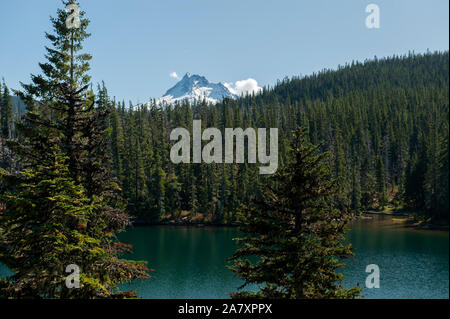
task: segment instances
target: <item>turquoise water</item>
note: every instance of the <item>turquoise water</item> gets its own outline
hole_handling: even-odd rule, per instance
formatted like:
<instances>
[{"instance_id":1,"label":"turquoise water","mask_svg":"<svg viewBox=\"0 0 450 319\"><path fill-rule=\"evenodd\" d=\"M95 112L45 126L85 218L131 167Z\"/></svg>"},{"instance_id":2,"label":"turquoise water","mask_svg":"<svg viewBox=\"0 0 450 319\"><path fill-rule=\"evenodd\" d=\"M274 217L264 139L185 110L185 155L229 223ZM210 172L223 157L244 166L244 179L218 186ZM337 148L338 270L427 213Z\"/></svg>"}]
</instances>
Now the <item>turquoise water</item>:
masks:
<instances>
[{"instance_id":1,"label":"turquoise water","mask_svg":"<svg viewBox=\"0 0 450 319\"><path fill-rule=\"evenodd\" d=\"M370 220L360 220L353 223L346 239L355 247L355 256L345 261L346 267L341 270L345 276L344 286L349 287L361 284L364 298L449 298L449 241L448 232L418 230L404 227L403 224L393 222L390 217L376 217ZM240 279L234 277L232 272L226 269L226 258L231 256L235 248L232 238L239 236L236 228L192 227L171 227L164 226L134 228L121 236L121 240L134 245L133 258L149 261L149 266L156 269L152 279L132 285L143 298L228 298L228 294L233 291L242 283ZM370 264L378 264L380 271L380 288L365 289L366 266Z\"/></svg>"},{"instance_id":2,"label":"turquoise water","mask_svg":"<svg viewBox=\"0 0 450 319\"><path fill-rule=\"evenodd\" d=\"M352 224L346 238L354 246L355 257L345 260L346 266L342 270L345 276L344 286L349 287L361 284L364 298L449 298L449 239L448 232L418 230L404 227L402 223L393 222L390 217L377 217L370 220L360 220ZM228 294L233 291L242 283L240 279L234 277L233 273L225 268L227 258L231 256L236 247L232 239L240 235L236 228L155 226L156 227L136 227L120 235L121 241L133 244L134 252L129 258L149 261L149 268L157 269L149 280L135 283L129 288L136 289L139 297L161 299L168 298L182 299L195 298L228 298ZM370 264L378 264L380 271L380 288L365 289L366 266ZM5 268L0 266L0 274L5 273Z\"/></svg>"},{"instance_id":3,"label":"turquoise water","mask_svg":"<svg viewBox=\"0 0 450 319\"><path fill-rule=\"evenodd\" d=\"M422 298L449 298L449 233L442 231L428 231L405 227L403 223L393 222L391 217L374 217L374 220L361 220L352 224L352 228L347 235L347 239L354 247L355 256L350 260L345 261L347 265L342 271L346 276L344 286L348 287L356 282L361 284L364 298L406 298L411 299ZM370 264L375 264L379 266L380 272L380 288L366 289L365 284L366 278L365 267Z\"/></svg>"},{"instance_id":4,"label":"turquoise water","mask_svg":"<svg viewBox=\"0 0 450 319\"><path fill-rule=\"evenodd\" d=\"M131 288L137 290L140 297L147 298L193 299L210 298L227 298L229 293L233 291L241 284L240 280L234 277L232 272L225 268L227 258L231 256L236 246L232 239L238 236L236 228L223 227L207 227L201 228L193 227L157 226L155 227L137 227L123 234L120 239L124 242L133 244L134 253L131 257L141 260L147 260L150 268L155 269L150 280L135 283Z\"/></svg>"}]
</instances>

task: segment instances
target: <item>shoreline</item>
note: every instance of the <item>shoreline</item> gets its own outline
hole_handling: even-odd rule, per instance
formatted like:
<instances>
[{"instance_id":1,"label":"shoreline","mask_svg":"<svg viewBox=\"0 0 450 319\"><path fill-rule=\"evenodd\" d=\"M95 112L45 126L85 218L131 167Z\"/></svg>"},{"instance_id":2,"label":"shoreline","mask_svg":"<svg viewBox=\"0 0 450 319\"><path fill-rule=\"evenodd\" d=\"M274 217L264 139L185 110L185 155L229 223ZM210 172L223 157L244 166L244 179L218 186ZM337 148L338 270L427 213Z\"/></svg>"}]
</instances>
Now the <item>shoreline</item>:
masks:
<instances>
[{"instance_id":1,"label":"shoreline","mask_svg":"<svg viewBox=\"0 0 450 319\"><path fill-rule=\"evenodd\" d=\"M410 228L412 228L422 230L444 231L449 231L449 225L441 225L433 224L425 222L416 222L414 223L405 225L405 227Z\"/></svg>"},{"instance_id":2,"label":"shoreline","mask_svg":"<svg viewBox=\"0 0 450 319\"><path fill-rule=\"evenodd\" d=\"M163 226L186 227L238 227L238 223L216 222L208 222L184 220L167 220L156 222L147 221L139 220L133 220L131 226L134 227L144 227ZM422 230L426 230L449 231L449 225L444 225L434 224L427 222L423 222L412 220L405 219L404 223L406 228L412 228ZM355 220L360 219L371 219L374 217L369 215L379 216L406 217L410 218L414 216L413 214L405 212L390 212L364 211L358 216L354 216L351 218Z\"/></svg>"},{"instance_id":3,"label":"shoreline","mask_svg":"<svg viewBox=\"0 0 450 319\"><path fill-rule=\"evenodd\" d=\"M362 214L375 215L393 216L414 216L411 214L406 212L396 211L389 212L377 211L364 211L360 213Z\"/></svg>"},{"instance_id":4,"label":"shoreline","mask_svg":"<svg viewBox=\"0 0 450 319\"><path fill-rule=\"evenodd\" d=\"M404 226L407 228L412 228L420 230L430 230L445 231L449 231L449 225L445 225L435 224L428 222L414 220L416 219L409 220L409 218L414 218L415 215L411 213L398 211L387 212L373 211L366 211L361 213L365 215L388 216L397 216L408 217L408 219L405 219ZM365 216L361 215L355 218L370 219L373 217L371 216Z\"/></svg>"},{"instance_id":5,"label":"shoreline","mask_svg":"<svg viewBox=\"0 0 450 319\"><path fill-rule=\"evenodd\" d=\"M139 227L162 226L174 226L179 227L183 226L190 227L237 227L239 226L235 223L213 222L206 222L184 221L163 221L157 222L141 221L137 220L132 222L132 226L135 227Z\"/></svg>"}]
</instances>

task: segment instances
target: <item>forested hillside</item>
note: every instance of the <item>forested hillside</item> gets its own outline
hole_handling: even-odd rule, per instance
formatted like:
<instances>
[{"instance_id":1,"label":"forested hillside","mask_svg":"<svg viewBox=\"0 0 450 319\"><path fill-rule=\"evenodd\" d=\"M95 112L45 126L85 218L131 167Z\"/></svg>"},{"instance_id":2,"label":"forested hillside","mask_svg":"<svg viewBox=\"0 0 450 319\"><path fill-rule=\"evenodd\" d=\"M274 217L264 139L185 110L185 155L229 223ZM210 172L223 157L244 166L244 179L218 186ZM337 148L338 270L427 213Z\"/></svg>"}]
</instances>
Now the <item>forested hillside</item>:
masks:
<instances>
[{"instance_id":1,"label":"forested hillside","mask_svg":"<svg viewBox=\"0 0 450 319\"><path fill-rule=\"evenodd\" d=\"M272 88L266 88L261 95L244 97L214 105L203 103L192 105L186 103L162 108L156 105L131 107L123 102L115 102L104 86L98 88L98 107L112 110L108 124L111 130L110 145L111 167L119 181L130 212L140 220L153 221L186 217L194 220L213 221L232 221L240 205L248 202L251 196L258 193L266 178L258 172L259 164L171 164L169 153L173 143L169 139L171 130L178 127L192 128L192 119L202 119L202 127L233 128L279 128L280 166L284 162L291 131L300 126L306 128L312 144L322 144L322 150L331 152L330 166L341 190L334 200L336 208L352 210L356 215L365 210L377 210L397 208L408 209L435 221L448 222L449 202L448 176L449 116L448 92L449 56L447 52L421 55L410 54L405 56L371 60L364 63L352 63L334 70L326 70L311 76L282 80ZM5 111L8 99L2 98L2 128L11 118ZM3 141L8 130L2 129Z\"/></svg>"}]
</instances>

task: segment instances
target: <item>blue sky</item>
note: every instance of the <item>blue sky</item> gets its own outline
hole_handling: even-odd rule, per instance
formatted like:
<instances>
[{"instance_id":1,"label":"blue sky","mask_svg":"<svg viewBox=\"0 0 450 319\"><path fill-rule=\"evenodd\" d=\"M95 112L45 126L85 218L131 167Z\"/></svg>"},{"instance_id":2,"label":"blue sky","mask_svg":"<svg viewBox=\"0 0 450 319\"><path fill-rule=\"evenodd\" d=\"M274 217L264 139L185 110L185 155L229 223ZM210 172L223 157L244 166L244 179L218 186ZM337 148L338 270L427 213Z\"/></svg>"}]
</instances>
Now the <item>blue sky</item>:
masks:
<instances>
[{"instance_id":1,"label":"blue sky","mask_svg":"<svg viewBox=\"0 0 450 319\"><path fill-rule=\"evenodd\" d=\"M187 72L203 75L213 82L234 82L250 78L256 79L260 86L272 85L286 76L306 75L324 68L333 68L351 61L406 53L410 51L420 52L449 49L449 0L345 0L341 1L327 0L306 1L302 0L143 0L78 0L92 22L89 30L93 35L86 43L86 50L93 55L91 74L94 82L105 81L111 95L134 103L147 101L151 97L159 97L178 81L168 75L174 71L181 77ZM49 18L61 4L59 0L1 0L0 5L0 76L4 76L10 88L18 88L19 81L28 82L30 73L39 73L38 63L44 61L45 31L51 31ZM370 2L380 6L380 29L367 29L365 23L367 15L365 8Z\"/></svg>"}]
</instances>

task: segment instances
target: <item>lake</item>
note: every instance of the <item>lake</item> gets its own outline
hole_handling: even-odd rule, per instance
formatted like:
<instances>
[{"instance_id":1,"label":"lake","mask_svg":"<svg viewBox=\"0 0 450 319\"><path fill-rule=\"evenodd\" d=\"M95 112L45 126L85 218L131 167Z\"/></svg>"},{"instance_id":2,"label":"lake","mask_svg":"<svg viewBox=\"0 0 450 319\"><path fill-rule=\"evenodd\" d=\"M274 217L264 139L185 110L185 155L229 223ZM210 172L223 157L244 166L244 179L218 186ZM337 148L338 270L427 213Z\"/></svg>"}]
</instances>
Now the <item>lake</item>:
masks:
<instances>
[{"instance_id":1,"label":"lake","mask_svg":"<svg viewBox=\"0 0 450 319\"><path fill-rule=\"evenodd\" d=\"M344 286L350 287L360 283L364 298L449 298L449 233L444 231L430 231L407 228L401 223L395 221L389 216L374 216L373 219L361 219L353 222L347 235L347 240L353 244L355 256L345 261L346 265L341 271L345 275ZM232 239L239 236L237 228L219 227L152 226L154 227L136 227L120 235L121 241L133 244L134 253L126 258L141 260L147 260L150 268L155 268L151 279L128 286L123 288L136 289L139 296L154 299L225 298L243 282L234 276L232 272L226 269L226 258L230 257L235 249L235 245ZM380 288L365 289L365 282L368 275L365 271L368 264L377 264L380 270ZM0 276L6 272L5 268L0 265Z\"/></svg>"},{"instance_id":2,"label":"lake","mask_svg":"<svg viewBox=\"0 0 450 319\"><path fill-rule=\"evenodd\" d=\"M364 298L449 298L449 232L420 230L404 227L403 223L394 222L390 216L375 216L371 219L361 219L352 223L346 239L354 246L355 257L345 260L346 265L341 271L345 275L344 286L351 287L360 282ZM236 245L231 239L239 236L237 228L161 226L153 227L138 227L120 235L121 241L134 244L134 253L131 258L149 261L149 268L156 268L152 279L131 285L142 298L173 298L177 299L198 298L228 298L228 294L236 289L243 282L226 269L226 259L232 255ZM368 275L365 271L368 264L377 264L380 270L380 288L367 289L364 284Z\"/></svg>"}]
</instances>

